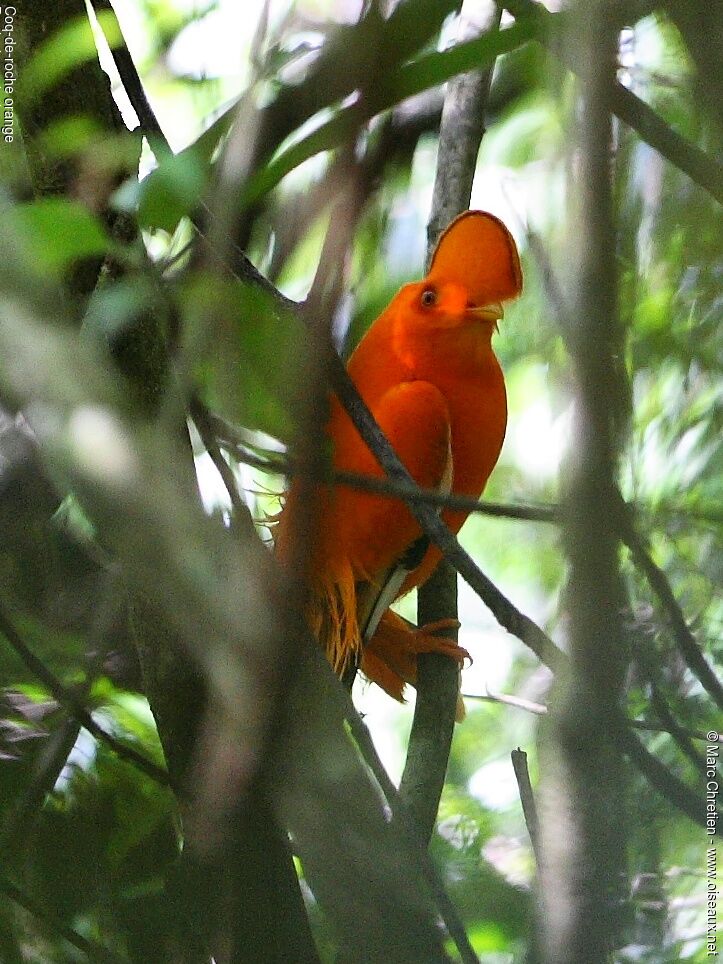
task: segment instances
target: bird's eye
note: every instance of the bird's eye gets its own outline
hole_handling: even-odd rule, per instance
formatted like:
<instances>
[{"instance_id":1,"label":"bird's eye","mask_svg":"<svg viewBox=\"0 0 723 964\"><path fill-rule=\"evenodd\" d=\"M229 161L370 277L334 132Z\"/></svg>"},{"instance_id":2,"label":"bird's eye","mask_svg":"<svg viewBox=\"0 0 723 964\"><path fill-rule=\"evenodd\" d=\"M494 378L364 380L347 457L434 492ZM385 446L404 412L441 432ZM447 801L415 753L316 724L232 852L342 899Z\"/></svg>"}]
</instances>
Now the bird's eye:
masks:
<instances>
[{"instance_id":1,"label":"bird's eye","mask_svg":"<svg viewBox=\"0 0 723 964\"><path fill-rule=\"evenodd\" d=\"M432 289L425 289L421 296L421 304L425 307L430 307L434 305L437 300L437 296L436 292Z\"/></svg>"}]
</instances>

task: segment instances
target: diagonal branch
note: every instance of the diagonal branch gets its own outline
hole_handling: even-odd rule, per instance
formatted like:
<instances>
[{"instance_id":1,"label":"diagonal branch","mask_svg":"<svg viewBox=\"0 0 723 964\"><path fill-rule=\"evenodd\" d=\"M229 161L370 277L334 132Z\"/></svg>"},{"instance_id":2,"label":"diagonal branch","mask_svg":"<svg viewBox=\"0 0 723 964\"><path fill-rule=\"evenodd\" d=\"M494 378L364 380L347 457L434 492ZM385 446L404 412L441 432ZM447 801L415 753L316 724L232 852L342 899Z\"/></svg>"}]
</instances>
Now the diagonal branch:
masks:
<instances>
[{"instance_id":1,"label":"diagonal branch","mask_svg":"<svg viewBox=\"0 0 723 964\"><path fill-rule=\"evenodd\" d=\"M565 656L535 622L519 611L483 573L435 511L427 505L412 504L408 507L425 534L443 553L446 558L481 598L501 625L527 645L544 664L554 671L562 670ZM340 358L336 355L332 357L331 372L332 385L360 435L390 479L412 487L414 482L374 419L368 407L357 391Z\"/></svg>"},{"instance_id":2,"label":"diagonal branch","mask_svg":"<svg viewBox=\"0 0 723 964\"><path fill-rule=\"evenodd\" d=\"M718 706L723 710L723 686L706 659L694 636L676 599L671 586L665 574L657 565L648 551L643 540L636 530L628 513L621 513L621 524L623 532L623 538L630 551L636 566L643 572L665 611L677 645L686 663Z\"/></svg>"}]
</instances>

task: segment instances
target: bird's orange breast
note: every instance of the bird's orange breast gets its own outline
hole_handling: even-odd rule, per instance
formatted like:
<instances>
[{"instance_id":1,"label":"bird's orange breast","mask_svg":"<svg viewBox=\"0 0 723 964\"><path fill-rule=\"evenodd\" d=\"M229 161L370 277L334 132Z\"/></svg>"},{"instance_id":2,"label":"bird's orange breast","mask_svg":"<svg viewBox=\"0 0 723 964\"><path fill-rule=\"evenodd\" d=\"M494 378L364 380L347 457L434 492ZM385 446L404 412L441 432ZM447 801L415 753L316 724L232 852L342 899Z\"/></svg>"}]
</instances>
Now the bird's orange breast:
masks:
<instances>
[{"instance_id":1,"label":"bird's orange breast","mask_svg":"<svg viewBox=\"0 0 723 964\"><path fill-rule=\"evenodd\" d=\"M456 331L407 345L404 353L394 349L395 311L389 310L378 319L356 349L349 362L349 372L365 402L373 409L385 394L400 384L432 384L444 399L450 430L450 447L452 458L452 493L478 499L497 460L504 439L507 416L506 395L502 372L490 344L491 330L486 333L470 329L468 338ZM329 518L330 530L336 533L333 555L344 553L355 562L362 579L392 563L400 551L422 533L406 507L398 500L347 489L338 496ZM368 473L382 478L384 473L339 404L334 402L328 429L334 448L334 466L340 470L359 469L359 451L365 452L362 462ZM435 434L435 427L427 422L411 426L396 450L419 486L435 489L440 479L434 477L435 458L415 464L414 450ZM404 592L425 580L439 560L439 552L432 547L405 584ZM442 516L455 533L462 527L468 513L448 510Z\"/></svg>"}]
</instances>

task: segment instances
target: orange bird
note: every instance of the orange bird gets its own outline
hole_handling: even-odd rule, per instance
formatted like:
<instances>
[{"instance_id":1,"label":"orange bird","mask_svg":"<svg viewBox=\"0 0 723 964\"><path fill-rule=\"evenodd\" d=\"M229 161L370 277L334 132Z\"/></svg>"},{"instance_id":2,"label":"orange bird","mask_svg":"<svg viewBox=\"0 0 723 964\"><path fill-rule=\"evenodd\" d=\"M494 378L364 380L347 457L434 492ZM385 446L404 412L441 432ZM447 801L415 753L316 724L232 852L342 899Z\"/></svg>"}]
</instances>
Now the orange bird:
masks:
<instances>
[{"instance_id":1,"label":"orange bird","mask_svg":"<svg viewBox=\"0 0 723 964\"><path fill-rule=\"evenodd\" d=\"M478 499L499 456L506 429L507 409L503 375L490 342L503 311L502 303L521 293L522 277L515 241L501 221L487 212L467 211L454 220L439 239L426 279L405 285L369 329L348 361L349 374L409 473L421 487ZM342 674L353 660L366 676L401 701L405 683L416 680L416 655L421 652L443 652L461 663L468 654L454 642L431 634L438 625L417 628L387 608L394 600L429 578L440 558L439 550L420 541L421 529L401 500L339 485L318 485L319 531L313 553L306 617L337 673ZM385 475L337 399L332 396L327 432L333 446L333 469L381 478ZM276 552L282 561L288 554L288 536L297 494L292 483L276 531ZM466 511L444 510L441 516L455 534L466 520Z\"/></svg>"}]
</instances>

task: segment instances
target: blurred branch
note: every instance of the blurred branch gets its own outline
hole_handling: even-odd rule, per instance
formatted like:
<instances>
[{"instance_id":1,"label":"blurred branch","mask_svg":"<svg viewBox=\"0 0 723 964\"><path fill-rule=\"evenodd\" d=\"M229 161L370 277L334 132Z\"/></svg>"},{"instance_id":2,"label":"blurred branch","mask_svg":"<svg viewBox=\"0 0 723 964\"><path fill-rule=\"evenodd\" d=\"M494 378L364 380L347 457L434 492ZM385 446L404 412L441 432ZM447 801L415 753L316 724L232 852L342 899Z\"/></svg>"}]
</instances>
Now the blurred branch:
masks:
<instances>
[{"instance_id":1,"label":"blurred branch","mask_svg":"<svg viewBox=\"0 0 723 964\"><path fill-rule=\"evenodd\" d=\"M639 770L656 790L697 825L705 827L705 816L700 805L700 792L694 792L662 764L658 757L651 753L625 724L623 718L619 717L615 720L613 735L615 744Z\"/></svg>"},{"instance_id":2,"label":"blurred branch","mask_svg":"<svg viewBox=\"0 0 723 964\"><path fill-rule=\"evenodd\" d=\"M32 651L20 636L4 607L0 603L0 631L10 645L26 666L50 691L58 702L70 712L90 734L107 745L121 758L131 763L158 783L168 786L171 782L168 772L131 747L124 744L108 733L94 721L90 713L45 665Z\"/></svg>"},{"instance_id":3,"label":"blurred branch","mask_svg":"<svg viewBox=\"0 0 723 964\"><path fill-rule=\"evenodd\" d=\"M699 97L706 102L710 118L717 127L718 136L723 135L723 121L721 117L720 106L723 101L723 74L720 69L720 11L704 3L693 3L688 0L662 0L664 8L680 32L696 67L696 91ZM714 25L717 16L717 30Z\"/></svg>"},{"instance_id":4,"label":"blurred branch","mask_svg":"<svg viewBox=\"0 0 723 964\"><path fill-rule=\"evenodd\" d=\"M550 710L548 740L542 745L541 908L543 958L551 964L603 964L619 942L627 834L620 801L625 777L617 741L599 740L598 733L612 731L626 739L633 737L619 711L628 656L622 622L623 598L618 559L618 534L608 520L611 505L614 509L619 446L626 424L624 376L616 360L622 356L623 340L617 310L617 283L610 157L612 140L611 96L617 37L607 0L578 0L564 46L575 50L581 66L574 120L576 135L568 150L569 213L567 224L568 251L573 266L568 287L576 327L564 331L575 380L575 432L567 450L567 494L564 535L570 571L568 609L570 648L570 673L556 684Z\"/></svg>"},{"instance_id":5,"label":"blurred branch","mask_svg":"<svg viewBox=\"0 0 723 964\"><path fill-rule=\"evenodd\" d=\"M664 725L666 731L672 738L681 751L694 765L698 774L703 774L705 767L705 760L703 755L696 750L688 732L678 724L665 698L655 677L655 672L649 664L647 653L645 662L651 689L651 703L656 714Z\"/></svg>"},{"instance_id":6,"label":"blurred branch","mask_svg":"<svg viewBox=\"0 0 723 964\"><path fill-rule=\"evenodd\" d=\"M28 847L32 840L32 830L39 817L47 796L54 789L83 724L71 711L48 736L41 750L32 762L32 773L18 801L11 807L0 831L0 848L8 868ZM119 606L118 599L125 600L116 570L104 571L102 589L96 602L97 606L86 644L86 652L90 655L86 661L85 678L81 684L74 687L72 695L76 704L84 706L107 653L107 644Z\"/></svg>"},{"instance_id":7,"label":"blurred branch","mask_svg":"<svg viewBox=\"0 0 723 964\"><path fill-rule=\"evenodd\" d=\"M705 190L719 203L723 203L723 166L713 157L706 153L677 133L651 107L616 80L613 87L613 108L616 115L637 133L641 138L675 166L689 176L697 185Z\"/></svg>"},{"instance_id":8,"label":"blurred branch","mask_svg":"<svg viewBox=\"0 0 723 964\"><path fill-rule=\"evenodd\" d=\"M511 752L511 759L516 779L526 825L535 857L539 867L540 857L539 832L539 823L536 804L531 784L527 762L527 754L519 748Z\"/></svg>"},{"instance_id":9,"label":"blurred branch","mask_svg":"<svg viewBox=\"0 0 723 964\"><path fill-rule=\"evenodd\" d=\"M52 792L75 744L82 725L74 716L68 714L53 731L49 733L42 750L34 762L33 773L18 803L10 808L0 833L0 852L2 852L5 866L9 867L23 850L31 845L33 827L39 816L48 794Z\"/></svg>"},{"instance_id":10,"label":"blurred branch","mask_svg":"<svg viewBox=\"0 0 723 964\"><path fill-rule=\"evenodd\" d=\"M714 158L680 135L672 128L648 105L611 75L608 81L609 89L606 93L610 100L611 110L646 142L718 201L723 204L723 166ZM556 33L553 27L557 15L549 13L542 4L531 0L496 0L499 6L507 9L519 22L530 20L538 25L537 37L571 70L578 75L585 71L584 59L580 57L573 45L556 43ZM616 13L611 6L611 15Z\"/></svg>"},{"instance_id":11,"label":"blurred branch","mask_svg":"<svg viewBox=\"0 0 723 964\"><path fill-rule=\"evenodd\" d=\"M232 469L221 453L208 409L197 394L192 394L189 399L189 413L198 431L202 441L223 483L229 498L232 510L231 519L232 527L241 526L246 536L255 535L255 530L252 517L249 508L240 496L237 482Z\"/></svg>"}]
</instances>

